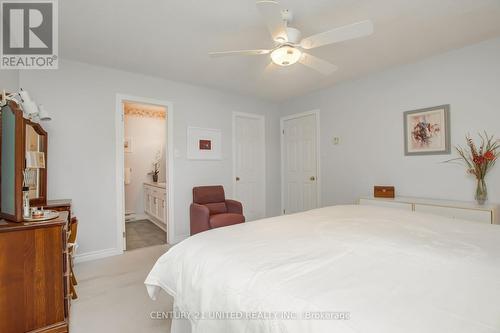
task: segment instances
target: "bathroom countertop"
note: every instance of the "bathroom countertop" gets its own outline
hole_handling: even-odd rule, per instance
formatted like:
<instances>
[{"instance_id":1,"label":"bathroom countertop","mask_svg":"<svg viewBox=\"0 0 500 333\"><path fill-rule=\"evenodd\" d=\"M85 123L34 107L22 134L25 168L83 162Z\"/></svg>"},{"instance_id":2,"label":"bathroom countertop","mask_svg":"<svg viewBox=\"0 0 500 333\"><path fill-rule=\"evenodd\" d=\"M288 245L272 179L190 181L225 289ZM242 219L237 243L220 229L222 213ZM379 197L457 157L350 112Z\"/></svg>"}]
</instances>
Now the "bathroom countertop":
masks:
<instances>
[{"instance_id":1,"label":"bathroom countertop","mask_svg":"<svg viewBox=\"0 0 500 333\"><path fill-rule=\"evenodd\" d=\"M159 183L151 182L144 182L144 186L145 185L151 186L159 188L166 189L166 183L157 182Z\"/></svg>"}]
</instances>

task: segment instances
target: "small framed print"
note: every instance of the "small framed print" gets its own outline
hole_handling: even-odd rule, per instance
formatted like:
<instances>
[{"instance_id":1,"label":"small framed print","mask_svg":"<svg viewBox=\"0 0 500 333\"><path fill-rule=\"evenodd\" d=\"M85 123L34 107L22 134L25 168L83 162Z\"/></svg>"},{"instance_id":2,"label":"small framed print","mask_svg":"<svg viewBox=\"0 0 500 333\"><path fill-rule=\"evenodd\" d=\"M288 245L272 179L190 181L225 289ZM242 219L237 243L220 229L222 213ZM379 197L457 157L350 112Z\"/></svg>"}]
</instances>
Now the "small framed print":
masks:
<instances>
[{"instance_id":1,"label":"small framed print","mask_svg":"<svg viewBox=\"0 0 500 333\"><path fill-rule=\"evenodd\" d=\"M211 140L199 140L199 149L202 150L211 150L212 148L212 144Z\"/></svg>"},{"instance_id":2,"label":"small framed print","mask_svg":"<svg viewBox=\"0 0 500 333\"><path fill-rule=\"evenodd\" d=\"M187 132L187 155L188 159L199 160L220 160L222 157L221 136L221 130L217 129L213 129L193 127L188 127Z\"/></svg>"},{"instance_id":3,"label":"small framed print","mask_svg":"<svg viewBox=\"0 0 500 333\"><path fill-rule=\"evenodd\" d=\"M127 136L124 140L124 152L127 153L131 153L133 152L132 145L132 138L128 137Z\"/></svg>"},{"instance_id":4,"label":"small framed print","mask_svg":"<svg viewBox=\"0 0 500 333\"><path fill-rule=\"evenodd\" d=\"M405 156L422 155L443 155L451 153L450 112L450 105L442 105L434 107L404 112L405 151Z\"/></svg>"}]
</instances>

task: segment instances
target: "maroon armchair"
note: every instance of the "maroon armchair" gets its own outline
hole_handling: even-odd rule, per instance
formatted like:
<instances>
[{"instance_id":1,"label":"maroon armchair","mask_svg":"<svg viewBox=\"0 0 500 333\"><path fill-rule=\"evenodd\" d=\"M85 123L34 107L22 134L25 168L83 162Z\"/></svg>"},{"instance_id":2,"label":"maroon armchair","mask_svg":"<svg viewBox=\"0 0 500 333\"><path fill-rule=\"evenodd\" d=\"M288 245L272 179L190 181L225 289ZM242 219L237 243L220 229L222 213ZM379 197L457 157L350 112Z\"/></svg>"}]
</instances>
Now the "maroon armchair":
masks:
<instances>
[{"instance_id":1,"label":"maroon armchair","mask_svg":"<svg viewBox=\"0 0 500 333\"><path fill-rule=\"evenodd\" d=\"M193 202L190 207L190 223L191 235L193 235L210 229L237 224L245 222L242 205L240 202L233 200L226 200L223 186L203 186L193 188Z\"/></svg>"}]
</instances>

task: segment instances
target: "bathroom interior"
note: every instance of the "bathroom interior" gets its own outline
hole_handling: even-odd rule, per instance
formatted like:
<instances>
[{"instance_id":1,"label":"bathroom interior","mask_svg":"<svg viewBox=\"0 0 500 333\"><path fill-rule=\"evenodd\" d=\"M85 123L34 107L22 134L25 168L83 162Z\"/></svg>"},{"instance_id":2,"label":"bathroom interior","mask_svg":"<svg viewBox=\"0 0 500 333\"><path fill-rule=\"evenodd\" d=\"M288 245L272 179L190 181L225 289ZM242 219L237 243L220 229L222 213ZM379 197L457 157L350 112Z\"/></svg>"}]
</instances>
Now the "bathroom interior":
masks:
<instances>
[{"instance_id":1,"label":"bathroom interior","mask_svg":"<svg viewBox=\"0 0 500 333\"><path fill-rule=\"evenodd\" d=\"M124 137L125 223L126 251L167 243L168 217L167 182L167 109L163 106L131 102L123 102L124 118Z\"/></svg>"}]
</instances>

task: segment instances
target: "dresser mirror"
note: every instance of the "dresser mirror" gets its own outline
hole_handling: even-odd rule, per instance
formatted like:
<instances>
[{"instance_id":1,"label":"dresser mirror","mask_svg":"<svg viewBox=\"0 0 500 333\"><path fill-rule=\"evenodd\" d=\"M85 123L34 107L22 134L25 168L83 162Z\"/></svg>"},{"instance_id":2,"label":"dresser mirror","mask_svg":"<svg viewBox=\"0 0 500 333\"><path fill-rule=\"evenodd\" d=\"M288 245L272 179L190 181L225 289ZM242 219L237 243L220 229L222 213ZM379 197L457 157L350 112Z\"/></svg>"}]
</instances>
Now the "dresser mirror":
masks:
<instances>
[{"instance_id":1,"label":"dresser mirror","mask_svg":"<svg viewBox=\"0 0 500 333\"><path fill-rule=\"evenodd\" d=\"M0 113L0 213L0 218L17 222L23 221L23 187L29 187L30 206L46 206L47 198L47 134L40 125L23 118L23 113L19 106L14 101L10 101L7 105L2 107Z\"/></svg>"},{"instance_id":2,"label":"dresser mirror","mask_svg":"<svg viewBox=\"0 0 500 333\"><path fill-rule=\"evenodd\" d=\"M22 171L24 167L24 152L23 145L24 121L22 111L15 102L11 102L1 108L0 119L1 124L0 129L0 147L1 151L0 156L0 186L1 190L0 195L0 217L12 221L22 221L22 186L23 178Z\"/></svg>"},{"instance_id":3,"label":"dresser mirror","mask_svg":"<svg viewBox=\"0 0 500 333\"><path fill-rule=\"evenodd\" d=\"M39 124L26 120L25 121L25 160L24 181L24 185L29 188L29 197L31 206L41 206L46 205L46 193L47 173L46 165L47 143L47 134Z\"/></svg>"},{"instance_id":4,"label":"dresser mirror","mask_svg":"<svg viewBox=\"0 0 500 333\"><path fill-rule=\"evenodd\" d=\"M15 113L8 105L2 108L0 120L1 124L1 147L0 145L1 152L0 181L1 185L0 204L2 214L8 217L16 216L15 179L15 169L16 165L15 160L15 153L16 117Z\"/></svg>"}]
</instances>

